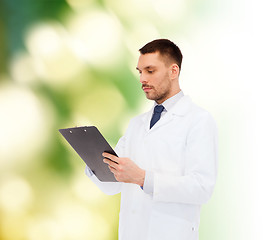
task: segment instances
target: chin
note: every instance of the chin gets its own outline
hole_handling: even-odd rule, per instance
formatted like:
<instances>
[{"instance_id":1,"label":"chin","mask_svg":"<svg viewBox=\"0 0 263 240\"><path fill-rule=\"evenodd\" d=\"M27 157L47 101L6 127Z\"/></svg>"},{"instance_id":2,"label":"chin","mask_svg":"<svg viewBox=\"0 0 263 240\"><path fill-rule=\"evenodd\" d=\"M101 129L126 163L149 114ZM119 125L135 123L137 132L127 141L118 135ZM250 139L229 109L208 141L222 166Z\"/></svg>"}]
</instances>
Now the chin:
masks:
<instances>
[{"instance_id":1,"label":"chin","mask_svg":"<svg viewBox=\"0 0 263 240\"><path fill-rule=\"evenodd\" d=\"M150 100L156 100L156 98L152 96L150 96L146 94L146 98Z\"/></svg>"},{"instance_id":2,"label":"chin","mask_svg":"<svg viewBox=\"0 0 263 240\"><path fill-rule=\"evenodd\" d=\"M150 100L153 100L157 102L162 102L163 100L164 98L165 100L165 96L153 94L148 93L148 95L146 92L146 98Z\"/></svg>"}]
</instances>

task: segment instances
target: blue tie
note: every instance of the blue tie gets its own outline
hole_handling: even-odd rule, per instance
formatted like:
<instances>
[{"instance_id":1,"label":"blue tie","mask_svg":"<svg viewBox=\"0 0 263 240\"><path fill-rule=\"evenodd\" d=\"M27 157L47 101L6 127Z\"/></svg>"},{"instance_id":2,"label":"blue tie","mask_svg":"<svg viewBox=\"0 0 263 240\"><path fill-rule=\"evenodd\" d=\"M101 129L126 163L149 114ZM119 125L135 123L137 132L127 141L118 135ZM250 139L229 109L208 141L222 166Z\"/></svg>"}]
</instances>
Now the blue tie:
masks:
<instances>
[{"instance_id":1,"label":"blue tie","mask_svg":"<svg viewBox=\"0 0 263 240\"><path fill-rule=\"evenodd\" d=\"M164 109L163 105L156 105L154 109L154 111L150 124L150 129L154 126L156 122L160 119L161 115L161 114Z\"/></svg>"}]
</instances>

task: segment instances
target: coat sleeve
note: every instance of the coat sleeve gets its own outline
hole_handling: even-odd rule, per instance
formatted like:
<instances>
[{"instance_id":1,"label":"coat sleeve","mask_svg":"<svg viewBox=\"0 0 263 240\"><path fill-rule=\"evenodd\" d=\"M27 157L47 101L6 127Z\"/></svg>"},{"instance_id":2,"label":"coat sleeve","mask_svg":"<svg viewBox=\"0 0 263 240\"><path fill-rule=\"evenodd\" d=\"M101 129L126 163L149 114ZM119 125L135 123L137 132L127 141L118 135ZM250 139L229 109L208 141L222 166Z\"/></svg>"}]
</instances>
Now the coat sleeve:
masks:
<instances>
[{"instance_id":1,"label":"coat sleeve","mask_svg":"<svg viewBox=\"0 0 263 240\"><path fill-rule=\"evenodd\" d=\"M90 178L91 181L97 185L97 187L99 187L101 191L108 195L112 195L120 193L122 186L123 183L119 182L103 182L98 179L95 175L96 174L92 174L90 169L86 166L86 170L85 171L86 175ZM125 145L125 136L123 136L118 142L115 148L115 150L118 156L122 156L124 151Z\"/></svg>"},{"instance_id":2,"label":"coat sleeve","mask_svg":"<svg viewBox=\"0 0 263 240\"><path fill-rule=\"evenodd\" d=\"M216 125L212 117L208 112L203 112L192 125L189 130L186 142L185 153L184 157L185 163L184 173L180 176L171 174L167 174L155 172L154 175L154 184L153 199L154 201L169 202L174 202L188 204L196 204L198 205L206 203L209 199L211 197L216 180L217 170L217 132Z\"/></svg>"}]
</instances>

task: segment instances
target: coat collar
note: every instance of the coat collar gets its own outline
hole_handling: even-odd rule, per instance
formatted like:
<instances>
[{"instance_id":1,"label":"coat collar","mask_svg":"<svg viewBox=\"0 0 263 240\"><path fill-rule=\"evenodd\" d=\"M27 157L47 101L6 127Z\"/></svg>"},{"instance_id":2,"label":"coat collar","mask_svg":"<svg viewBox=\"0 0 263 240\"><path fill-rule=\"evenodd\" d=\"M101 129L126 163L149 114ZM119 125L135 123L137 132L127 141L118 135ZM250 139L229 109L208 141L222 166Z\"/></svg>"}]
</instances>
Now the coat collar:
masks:
<instances>
[{"instance_id":1,"label":"coat collar","mask_svg":"<svg viewBox=\"0 0 263 240\"><path fill-rule=\"evenodd\" d=\"M190 110L192 103L191 98L188 96L184 96L179 99L179 100L173 107L170 111L165 114L156 124L152 129L156 127L160 126L166 123L174 118L174 116L182 117L187 114ZM146 129L149 130L150 121L152 116L153 110L154 107L152 107L150 111L146 112L142 117L142 122L143 120Z\"/></svg>"},{"instance_id":2,"label":"coat collar","mask_svg":"<svg viewBox=\"0 0 263 240\"><path fill-rule=\"evenodd\" d=\"M188 96L183 96L174 106L171 110L171 113L179 116L183 116L187 114L189 111L192 104L191 98Z\"/></svg>"}]
</instances>

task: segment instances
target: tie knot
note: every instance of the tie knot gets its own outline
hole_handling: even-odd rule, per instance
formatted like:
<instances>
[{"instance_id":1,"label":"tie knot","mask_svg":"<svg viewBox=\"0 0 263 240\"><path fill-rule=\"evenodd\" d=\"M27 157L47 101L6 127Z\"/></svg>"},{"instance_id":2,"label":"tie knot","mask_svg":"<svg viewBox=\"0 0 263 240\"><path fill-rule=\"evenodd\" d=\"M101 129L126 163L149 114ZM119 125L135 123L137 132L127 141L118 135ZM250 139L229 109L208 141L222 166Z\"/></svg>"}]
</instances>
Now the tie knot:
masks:
<instances>
[{"instance_id":1,"label":"tie knot","mask_svg":"<svg viewBox=\"0 0 263 240\"><path fill-rule=\"evenodd\" d=\"M162 105L156 105L154 109L154 113L160 113L164 110L164 106Z\"/></svg>"}]
</instances>

